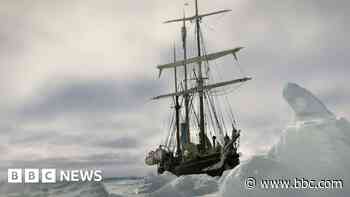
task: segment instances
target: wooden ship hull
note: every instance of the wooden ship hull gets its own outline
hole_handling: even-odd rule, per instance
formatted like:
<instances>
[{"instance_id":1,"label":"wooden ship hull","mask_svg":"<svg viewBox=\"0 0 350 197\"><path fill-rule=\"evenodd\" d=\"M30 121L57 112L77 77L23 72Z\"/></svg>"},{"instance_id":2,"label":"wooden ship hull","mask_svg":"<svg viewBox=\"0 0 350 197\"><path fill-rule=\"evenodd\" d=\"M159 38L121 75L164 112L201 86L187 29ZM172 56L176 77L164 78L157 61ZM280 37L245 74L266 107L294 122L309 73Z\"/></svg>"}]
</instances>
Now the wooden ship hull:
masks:
<instances>
[{"instance_id":1,"label":"wooden ship hull","mask_svg":"<svg viewBox=\"0 0 350 197\"><path fill-rule=\"evenodd\" d=\"M230 157L225 160L224 165L223 165L218 168L211 168L211 167L220 162L221 157L221 153L213 153L200 158L176 164L168 169L164 169L163 165L158 167L158 171L160 174L162 170L168 171L172 173L177 176L185 175L198 174L207 174L210 176L221 176L224 171L232 169L238 165L240 161L239 159L239 155L238 154L234 154Z\"/></svg>"}]
</instances>

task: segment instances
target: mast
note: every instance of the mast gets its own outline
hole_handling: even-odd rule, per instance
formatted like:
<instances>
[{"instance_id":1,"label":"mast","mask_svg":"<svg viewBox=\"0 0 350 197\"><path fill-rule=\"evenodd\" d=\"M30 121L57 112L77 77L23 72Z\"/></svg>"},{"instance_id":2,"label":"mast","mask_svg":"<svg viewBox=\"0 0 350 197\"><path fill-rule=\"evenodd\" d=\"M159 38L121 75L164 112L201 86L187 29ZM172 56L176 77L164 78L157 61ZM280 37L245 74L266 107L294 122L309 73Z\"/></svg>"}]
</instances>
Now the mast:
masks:
<instances>
[{"instance_id":1,"label":"mast","mask_svg":"<svg viewBox=\"0 0 350 197\"><path fill-rule=\"evenodd\" d=\"M206 148L205 141L205 131L204 112L204 105L203 101L204 97L203 85L202 66L201 61L199 61L198 64L198 82L199 96L199 100L200 120L200 124L199 122L200 131L199 135L200 141L200 152L205 152L205 146ZM198 0L195 0L195 6L196 26L197 46L198 53L198 57L201 57L201 53L200 36L200 18L198 12Z\"/></svg>"},{"instance_id":2,"label":"mast","mask_svg":"<svg viewBox=\"0 0 350 197\"><path fill-rule=\"evenodd\" d=\"M199 98L199 140L200 140L198 148L201 153L206 152L206 143L205 128L204 105L204 95L207 90L224 86L232 84L245 82L252 79L250 77L246 77L217 83L213 84L205 85L202 70L202 62L205 61L207 62L231 54L234 56L235 60L237 60L237 56L236 53L244 47L238 47L231 49L209 54L204 54L202 57L201 50L200 23L203 18L209 16L225 13L231 11L227 9L203 14L199 14L198 4L198 0L195 0L195 15L188 17L183 16L183 18L175 19L166 21L163 23L183 22L182 32L182 36L184 56L184 60L176 61L173 63L158 65L157 67L159 70L159 78L163 70L180 66L184 65L184 72L185 76L184 85L184 90L173 93L165 94L158 96L152 98L157 99L168 97L181 96L185 99L185 123L186 127L182 131L182 127L180 132L185 131L188 137L186 140L190 142L189 130L190 126L189 109L189 103L190 95L198 92ZM196 57L191 58L187 59L187 54L186 39L187 35L186 25L186 21L195 21L196 25L196 33L197 49L198 53ZM187 64L191 64L194 63L198 63L198 71L197 86L192 88L188 88L188 83Z\"/></svg>"},{"instance_id":3,"label":"mast","mask_svg":"<svg viewBox=\"0 0 350 197\"><path fill-rule=\"evenodd\" d=\"M187 62L187 50L186 41L187 35L186 22L187 21L183 20L183 25L181 30L182 36L183 49L184 61L184 86L186 92L188 89L188 85ZM189 130L190 126L189 113L189 94L185 94L184 96L185 102L185 118L187 138L187 142L190 142L190 134ZM185 19L185 11L184 14L183 18Z\"/></svg>"},{"instance_id":4,"label":"mast","mask_svg":"<svg viewBox=\"0 0 350 197\"><path fill-rule=\"evenodd\" d=\"M180 108L179 101L179 97L177 94L175 97L175 103L176 121L176 132L177 150L176 155L180 157L181 157L180 141L180 129L179 118ZM177 81L177 69L178 68L174 67L174 74L175 90L176 94L178 92ZM174 45L173 52L174 58L174 62L176 62L176 53L175 42Z\"/></svg>"}]
</instances>

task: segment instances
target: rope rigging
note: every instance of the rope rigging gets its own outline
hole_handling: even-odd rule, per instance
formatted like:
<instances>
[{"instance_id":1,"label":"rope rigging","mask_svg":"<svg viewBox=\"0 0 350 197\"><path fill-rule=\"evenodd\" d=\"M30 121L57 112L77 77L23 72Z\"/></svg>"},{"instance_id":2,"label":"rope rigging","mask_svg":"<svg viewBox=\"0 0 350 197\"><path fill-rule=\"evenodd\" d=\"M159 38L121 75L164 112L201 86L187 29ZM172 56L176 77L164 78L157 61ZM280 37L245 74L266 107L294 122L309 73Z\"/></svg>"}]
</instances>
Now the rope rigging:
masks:
<instances>
[{"instance_id":1,"label":"rope rigging","mask_svg":"<svg viewBox=\"0 0 350 197\"><path fill-rule=\"evenodd\" d=\"M243 83L233 86L222 87L216 90L212 89L206 90L204 92L205 103L206 107L204 112L206 121L208 120L206 127L206 136L217 136L218 142L223 143L223 138L225 134L229 134L231 131L228 126L236 128L238 124L230 101L228 95L239 89L244 84ZM199 122L200 122L198 112L195 106L198 101L194 99L194 98L197 93L192 93L189 96L189 122L191 122L190 134L191 140L195 136L193 131L200 131ZM203 77L204 81L208 80L215 81L223 81L223 76L218 69L210 70L210 64L213 64L218 68L217 62L213 61L209 62L208 60L203 62L205 76ZM174 110L169 121L170 125L168 135L166 139L166 145L170 147L177 147L173 144L176 144L175 140L176 125L174 124L175 118ZM199 80L197 74L198 68L193 64L187 64L188 68L193 70L189 73L189 77L187 82L189 88L195 88L197 85ZM199 30L202 56L208 55L203 33L202 28ZM237 60L234 65L238 68L238 73L243 76L245 72ZM180 91L184 91L184 81L182 79L177 86ZM180 110L180 118L182 122L184 119L184 110ZM180 95L180 106L184 106L184 97ZM191 47L193 50L189 52L196 55L196 51L195 47ZM197 26L195 24L195 28L192 28L194 23L193 23L188 27L195 30L195 34ZM191 38L189 43L195 41ZM175 103L175 98L173 98L173 102ZM199 137L197 133L195 137ZM181 69L179 72L183 72ZM196 36L190 37L195 38Z\"/></svg>"}]
</instances>

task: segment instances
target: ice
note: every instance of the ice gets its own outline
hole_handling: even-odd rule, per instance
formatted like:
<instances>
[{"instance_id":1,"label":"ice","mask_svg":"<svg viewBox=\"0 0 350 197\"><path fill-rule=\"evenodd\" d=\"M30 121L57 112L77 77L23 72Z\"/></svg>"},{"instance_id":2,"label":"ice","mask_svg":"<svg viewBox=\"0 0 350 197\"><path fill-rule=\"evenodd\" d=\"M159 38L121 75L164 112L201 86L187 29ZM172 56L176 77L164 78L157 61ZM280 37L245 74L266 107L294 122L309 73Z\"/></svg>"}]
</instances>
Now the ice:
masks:
<instances>
[{"instance_id":1,"label":"ice","mask_svg":"<svg viewBox=\"0 0 350 197\"><path fill-rule=\"evenodd\" d=\"M73 197L77 196L92 197L108 197L109 193L105 189L102 183L66 183L44 184L14 184L3 182L0 185L0 197L5 197L9 196L16 197L39 197L37 196L44 197Z\"/></svg>"},{"instance_id":2,"label":"ice","mask_svg":"<svg viewBox=\"0 0 350 197\"><path fill-rule=\"evenodd\" d=\"M313 119L313 120L318 119L334 119L335 117L326 107L322 102L309 91L305 89L294 83L288 83L285 87L283 93L283 95L285 99L289 104L294 111L296 120L304 120L302 121Z\"/></svg>"},{"instance_id":3,"label":"ice","mask_svg":"<svg viewBox=\"0 0 350 197\"><path fill-rule=\"evenodd\" d=\"M145 185L143 178L139 177L123 177L119 178L114 178L106 179L102 182L108 192L112 197L119 196L127 196L132 197L136 196L139 197L143 197L142 193L144 193L142 189Z\"/></svg>"},{"instance_id":4,"label":"ice","mask_svg":"<svg viewBox=\"0 0 350 197\"><path fill-rule=\"evenodd\" d=\"M148 176L144 177L144 186L139 190L143 193L151 193L161 188L171 181L176 179L176 176L168 172L165 172L161 175L154 175L152 174Z\"/></svg>"},{"instance_id":5,"label":"ice","mask_svg":"<svg viewBox=\"0 0 350 197\"><path fill-rule=\"evenodd\" d=\"M253 177L258 181L264 178L277 178L281 179L286 178L300 178L321 180L322 179L340 179L345 181L350 179L350 171L348 168L350 164L350 125L348 121L344 119L336 119L334 115L311 93L305 89L295 84L289 84L285 87L283 95L295 113L295 121L287 127L279 143L272 148L267 155L256 156L243 163L237 168L231 171L226 177L222 184L218 195L223 197L234 196L267 196L271 197L278 196L350 196L350 188L345 185L342 189L316 190L270 190L266 190L258 188L251 190L245 188L245 180L249 177Z\"/></svg>"},{"instance_id":6,"label":"ice","mask_svg":"<svg viewBox=\"0 0 350 197\"><path fill-rule=\"evenodd\" d=\"M198 196L202 196L210 194L218 191L218 178L214 178L207 175L190 175L186 176L182 176L175 179L158 190L150 194L150 196L155 197L160 197L164 196L171 197L181 197Z\"/></svg>"}]
</instances>

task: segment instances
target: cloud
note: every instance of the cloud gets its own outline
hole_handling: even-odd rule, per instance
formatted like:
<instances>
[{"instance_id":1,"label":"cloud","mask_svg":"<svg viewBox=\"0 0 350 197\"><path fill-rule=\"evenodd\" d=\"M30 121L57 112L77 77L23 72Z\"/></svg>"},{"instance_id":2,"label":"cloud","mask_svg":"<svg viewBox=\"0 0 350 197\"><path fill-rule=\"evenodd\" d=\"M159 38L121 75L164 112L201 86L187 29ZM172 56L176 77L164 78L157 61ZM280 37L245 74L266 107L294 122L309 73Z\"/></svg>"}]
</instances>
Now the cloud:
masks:
<instances>
[{"instance_id":1,"label":"cloud","mask_svg":"<svg viewBox=\"0 0 350 197\"><path fill-rule=\"evenodd\" d=\"M114 150L129 149L134 149L139 147L141 143L137 139L130 137L117 137L105 139L105 137L103 136L89 134L87 135L77 135L61 134L60 132L50 131L42 132L30 132L26 135L18 135L11 138L8 143L15 146L18 145L24 145L39 146L43 144L47 144L51 146L65 146L73 144L79 142L78 145L96 149L101 148L113 148Z\"/></svg>"},{"instance_id":2,"label":"cloud","mask_svg":"<svg viewBox=\"0 0 350 197\"><path fill-rule=\"evenodd\" d=\"M71 114L78 114L87 116L95 114L122 113L128 111L133 111L142 107L151 96L160 88L154 82L147 80L131 81L124 82L120 81L106 80L82 81L71 81L55 86L46 87L46 89L38 92L41 97L36 97L29 101L19 108L18 114L24 119L31 118L38 118L40 119L53 118L57 116L65 116Z\"/></svg>"},{"instance_id":3,"label":"cloud","mask_svg":"<svg viewBox=\"0 0 350 197\"><path fill-rule=\"evenodd\" d=\"M133 148L137 147L140 143L134 138L119 138L117 139L104 141L97 144L98 145L102 147L111 148L119 148L123 149L128 148Z\"/></svg>"},{"instance_id":4,"label":"cloud","mask_svg":"<svg viewBox=\"0 0 350 197\"><path fill-rule=\"evenodd\" d=\"M0 149L0 154L5 154L8 150L6 146L2 146L1 144Z\"/></svg>"},{"instance_id":5,"label":"cloud","mask_svg":"<svg viewBox=\"0 0 350 197\"><path fill-rule=\"evenodd\" d=\"M69 158L61 157L53 157L44 159L28 160L30 159L21 160L17 160L13 163L13 167L33 167L37 168L42 167L52 167L66 169L73 168L84 168L103 167L109 165L127 165L132 164L135 159L134 156L123 155L110 153L104 153L100 154L93 154L86 156L77 157L73 159Z\"/></svg>"}]
</instances>

